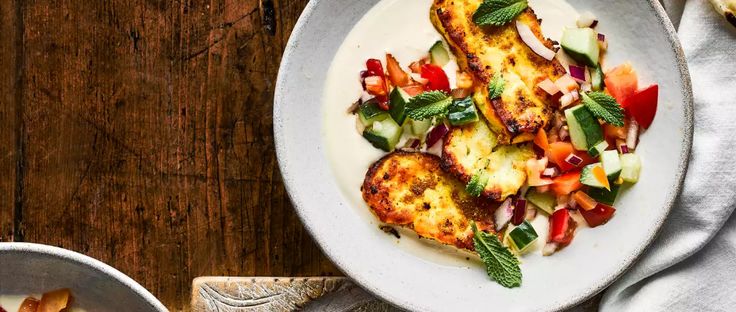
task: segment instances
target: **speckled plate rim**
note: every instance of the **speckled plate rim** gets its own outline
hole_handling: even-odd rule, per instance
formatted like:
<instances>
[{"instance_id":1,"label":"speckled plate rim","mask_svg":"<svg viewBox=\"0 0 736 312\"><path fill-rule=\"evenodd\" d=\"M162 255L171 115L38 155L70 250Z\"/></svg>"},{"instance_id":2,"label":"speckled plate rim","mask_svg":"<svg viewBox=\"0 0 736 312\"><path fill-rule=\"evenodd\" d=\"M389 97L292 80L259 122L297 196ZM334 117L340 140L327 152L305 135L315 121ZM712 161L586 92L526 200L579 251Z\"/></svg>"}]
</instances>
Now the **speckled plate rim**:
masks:
<instances>
[{"instance_id":1,"label":"speckled plate rim","mask_svg":"<svg viewBox=\"0 0 736 312\"><path fill-rule=\"evenodd\" d=\"M113 279L127 287L142 298L154 309L158 311L169 311L161 302L146 289L131 278L114 268L98 260L82 254L62 248L42 244L19 242L0 242L0 253L9 252L15 252L37 254L45 255L65 261L75 263L87 267Z\"/></svg>"},{"instance_id":2,"label":"speckled plate rim","mask_svg":"<svg viewBox=\"0 0 736 312\"><path fill-rule=\"evenodd\" d=\"M676 174L675 183L669 188L664 207L665 213L658 219L654 221L647 239L641 241L633 253L628 257L619 270L602 280L585 293L571 295L570 300L553 308L553 310L562 310L570 308L594 296L602 291L632 267L658 235L664 222L670 214L675 202L680 194L688 168L692 144L694 128L694 111L692 87L690 75L684 51L678 38L676 29L670 20L661 4L656 0L646 0L660 22L664 26L667 33L667 40L675 54L679 72L682 80L681 91L684 101L684 109L683 140L679 158L679 170ZM338 268L367 291L379 297L400 308L414 310L418 309L403 297L383 291L366 283L359 278L360 274L353 271L349 265L340 261L336 255L340 251L320 243L319 237L309 223L304 213L300 208L301 201L294 195L299 186L295 183L285 163L286 146L283 144L284 140L282 109L287 105L284 101L284 95L279 91L284 90L285 73L283 69L288 67L291 54L304 30L304 26L310 18L315 8L327 0L312 0L306 6L294 27L284 51L276 82L274 98L273 119L273 128L278 165L289 197L294 206L298 216L307 230L327 257L336 264Z\"/></svg>"}]
</instances>

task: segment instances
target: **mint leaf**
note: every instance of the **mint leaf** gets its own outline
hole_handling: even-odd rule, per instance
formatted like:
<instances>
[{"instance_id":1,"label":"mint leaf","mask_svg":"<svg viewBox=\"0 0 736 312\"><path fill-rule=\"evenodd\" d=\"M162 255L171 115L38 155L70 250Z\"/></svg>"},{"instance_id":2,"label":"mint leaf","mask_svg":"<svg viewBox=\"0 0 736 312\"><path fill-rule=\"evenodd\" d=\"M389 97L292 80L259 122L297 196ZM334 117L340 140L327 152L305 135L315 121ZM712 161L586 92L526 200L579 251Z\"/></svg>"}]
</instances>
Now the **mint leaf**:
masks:
<instances>
[{"instance_id":1,"label":"mint leaf","mask_svg":"<svg viewBox=\"0 0 736 312\"><path fill-rule=\"evenodd\" d=\"M474 174L471 178L466 187L466 190L470 195L478 197L483 191L485 187L488 182L489 178L488 174L484 170L480 169L476 174Z\"/></svg>"},{"instance_id":2,"label":"mint leaf","mask_svg":"<svg viewBox=\"0 0 736 312\"><path fill-rule=\"evenodd\" d=\"M411 119L418 120L422 120L436 116L447 114L448 109L452 102L452 98L446 94L440 91L431 91L429 92L425 92L410 99L406 106L406 113Z\"/></svg>"},{"instance_id":3,"label":"mint leaf","mask_svg":"<svg viewBox=\"0 0 736 312\"><path fill-rule=\"evenodd\" d=\"M519 260L513 255L507 247L504 247L496 236L478 230L474 222L471 226L474 233L474 246L480 257L486 266L487 274L498 283L503 286L509 288L517 287L521 285L522 277Z\"/></svg>"},{"instance_id":4,"label":"mint leaf","mask_svg":"<svg viewBox=\"0 0 736 312\"><path fill-rule=\"evenodd\" d=\"M582 102L593 114L595 116L614 126L620 127L624 126L624 115L623 110L613 97L605 93L598 91L594 92L582 93Z\"/></svg>"},{"instance_id":5,"label":"mint leaf","mask_svg":"<svg viewBox=\"0 0 736 312\"><path fill-rule=\"evenodd\" d=\"M526 0L484 0L482 3L473 15L473 20L475 24L482 26L488 25L501 26L506 24L513 20L517 16L529 6Z\"/></svg>"},{"instance_id":6,"label":"mint leaf","mask_svg":"<svg viewBox=\"0 0 736 312\"><path fill-rule=\"evenodd\" d=\"M505 87L505 81L501 73L496 73L493 78L489 85L488 89L489 91L489 99L492 100L501 97Z\"/></svg>"}]
</instances>

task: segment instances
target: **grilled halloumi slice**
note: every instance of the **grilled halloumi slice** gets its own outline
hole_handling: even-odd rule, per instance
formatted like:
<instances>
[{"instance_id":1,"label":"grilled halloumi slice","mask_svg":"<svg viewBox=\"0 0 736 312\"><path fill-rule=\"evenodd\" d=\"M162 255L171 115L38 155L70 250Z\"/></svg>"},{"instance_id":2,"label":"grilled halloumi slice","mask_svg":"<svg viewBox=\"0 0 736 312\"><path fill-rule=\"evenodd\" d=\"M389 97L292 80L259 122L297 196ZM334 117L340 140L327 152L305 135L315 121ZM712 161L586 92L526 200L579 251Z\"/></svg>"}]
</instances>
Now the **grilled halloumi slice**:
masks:
<instances>
[{"instance_id":1,"label":"grilled halloumi slice","mask_svg":"<svg viewBox=\"0 0 736 312\"><path fill-rule=\"evenodd\" d=\"M528 159L535 158L535 154L530 144L509 145L500 145L496 137L484 122L479 121L462 127L454 127L445 137L442 156L443 168L457 176L460 180L466 183L480 170L485 170L490 176L482 195L495 200L502 200L511 195L516 194L526 180L526 163Z\"/></svg>"},{"instance_id":2,"label":"grilled halloumi slice","mask_svg":"<svg viewBox=\"0 0 736 312\"><path fill-rule=\"evenodd\" d=\"M535 85L549 77L553 81L567 73L556 59L549 61L534 53L521 39L516 29L515 22L511 22L503 26L478 26L472 21L472 16L483 0L435 0L431 9L430 16L433 24L448 42L456 57L461 70L471 73L474 78L474 99L479 109L486 118L492 131L499 135L499 139L504 143L510 142L513 137L521 133L534 133L549 121L557 104L552 97ZM541 32L540 24L532 9L528 8L517 17L517 21L529 26L538 39L550 49L554 49L552 41L544 38ZM501 73L505 81L505 89L500 99L488 100L488 85L495 73Z\"/></svg>"},{"instance_id":3,"label":"grilled halloumi slice","mask_svg":"<svg viewBox=\"0 0 736 312\"><path fill-rule=\"evenodd\" d=\"M465 186L451 175L441 170L439 157L426 153L396 151L385 156L372 165L367 173L361 189L363 198L374 213L381 221L388 224L404 226L414 230L419 236L432 239L464 249L473 250L473 233L469 222L474 220L480 230L494 231L493 214L499 204L489 199L472 197L465 192Z\"/></svg>"}]
</instances>

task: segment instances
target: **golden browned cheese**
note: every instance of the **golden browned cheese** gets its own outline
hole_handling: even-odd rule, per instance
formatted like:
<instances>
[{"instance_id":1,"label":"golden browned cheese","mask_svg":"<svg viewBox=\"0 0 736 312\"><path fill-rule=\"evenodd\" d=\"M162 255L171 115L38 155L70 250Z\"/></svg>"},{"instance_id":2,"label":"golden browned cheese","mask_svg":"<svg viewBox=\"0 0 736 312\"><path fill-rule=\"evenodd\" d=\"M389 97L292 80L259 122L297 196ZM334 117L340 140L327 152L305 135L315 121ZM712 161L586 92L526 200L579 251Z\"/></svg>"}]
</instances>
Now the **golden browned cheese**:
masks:
<instances>
[{"instance_id":1,"label":"golden browned cheese","mask_svg":"<svg viewBox=\"0 0 736 312\"><path fill-rule=\"evenodd\" d=\"M464 185L448 173L441 170L439 157L426 153L396 151L385 156L372 165L366 175L362 188L363 198L374 213L381 221L388 224L404 226L412 229L420 236L465 249L473 250L473 234L470 221L475 221L479 229L493 232L493 214L498 204L488 199L472 197L465 192Z\"/></svg>"},{"instance_id":2,"label":"golden browned cheese","mask_svg":"<svg viewBox=\"0 0 736 312\"><path fill-rule=\"evenodd\" d=\"M520 38L513 21L503 26L477 26L471 18L483 0L435 0L431 9L430 16L433 24L448 42L456 57L461 70L471 73L474 78L474 99L478 108L486 118L492 131L498 135L502 143L507 143L515 136L523 132L532 133L547 124L558 105L554 98L536 86L540 82L548 78L555 80L565 74L565 70L556 59L549 61L533 52ZM539 21L530 7L518 16L516 20L530 27L534 33L548 48L553 49L553 43L542 35ZM492 101L488 99L488 85L495 73L501 73L505 81L505 88L500 98Z\"/></svg>"},{"instance_id":3,"label":"golden browned cheese","mask_svg":"<svg viewBox=\"0 0 736 312\"><path fill-rule=\"evenodd\" d=\"M455 127L445 136L442 156L443 168L457 176L461 181L466 183L480 170L484 170L490 176L482 195L495 200L503 200L509 196L516 194L526 180L526 161L536 156L530 144L508 145L500 145L497 139L484 122L476 122L462 127Z\"/></svg>"}]
</instances>

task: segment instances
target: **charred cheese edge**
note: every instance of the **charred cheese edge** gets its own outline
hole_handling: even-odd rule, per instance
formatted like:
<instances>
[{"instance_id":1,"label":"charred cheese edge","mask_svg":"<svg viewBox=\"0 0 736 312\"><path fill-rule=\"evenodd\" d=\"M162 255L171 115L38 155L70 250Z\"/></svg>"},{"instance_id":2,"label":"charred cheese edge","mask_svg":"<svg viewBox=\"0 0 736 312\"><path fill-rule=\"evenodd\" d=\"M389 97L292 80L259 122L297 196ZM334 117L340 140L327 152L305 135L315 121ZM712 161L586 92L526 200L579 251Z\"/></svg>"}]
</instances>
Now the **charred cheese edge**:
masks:
<instances>
[{"instance_id":1,"label":"charred cheese edge","mask_svg":"<svg viewBox=\"0 0 736 312\"><path fill-rule=\"evenodd\" d=\"M519 37L514 21L503 26L479 26L473 23L472 16L483 0L435 0L431 8L430 17L435 27L447 40L457 59L460 69L473 75L474 81L474 99L480 111L486 118L492 131L498 135L502 143L509 143L514 136L525 132L533 133L547 124L558 105L554 98L536 86L540 82L548 78L553 81L567 73L556 59L549 61L534 53ZM552 41L543 38L539 21L532 9L528 8L518 16L516 20L527 25L548 48L554 49ZM488 85L497 71L501 73L505 80L505 89L500 98L492 101L488 99Z\"/></svg>"},{"instance_id":2,"label":"charred cheese edge","mask_svg":"<svg viewBox=\"0 0 736 312\"><path fill-rule=\"evenodd\" d=\"M470 222L474 220L480 229L493 232L493 214L499 204L489 199L472 197L465 192L465 186L451 175L441 170L441 160L437 156L423 153L396 151L385 156L372 165L368 171L361 189L363 198L375 215L384 223L408 227L416 232L420 237L427 238L464 249L473 250L473 235Z\"/></svg>"},{"instance_id":3,"label":"charred cheese edge","mask_svg":"<svg viewBox=\"0 0 736 312\"><path fill-rule=\"evenodd\" d=\"M475 173L481 169L486 171L490 176L482 195L495 200L503 200L509 196L516 194L526 180L526 163L528 159L535 158L535 154L530 144L509 145L499 145L498 140L485 123L480 121L463 127L454 127L445 138L442 152L443 168L455 175L463 182L467 183Z\"/></svg>"}]
</instances>

